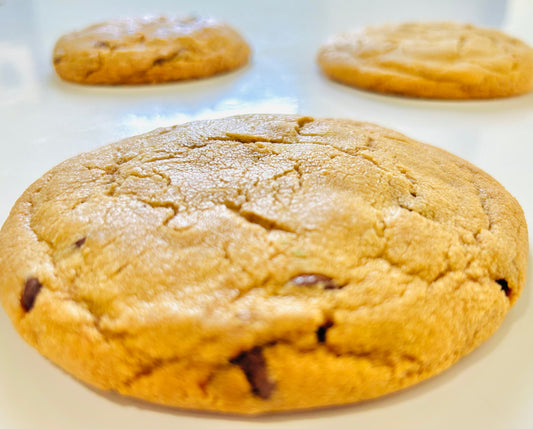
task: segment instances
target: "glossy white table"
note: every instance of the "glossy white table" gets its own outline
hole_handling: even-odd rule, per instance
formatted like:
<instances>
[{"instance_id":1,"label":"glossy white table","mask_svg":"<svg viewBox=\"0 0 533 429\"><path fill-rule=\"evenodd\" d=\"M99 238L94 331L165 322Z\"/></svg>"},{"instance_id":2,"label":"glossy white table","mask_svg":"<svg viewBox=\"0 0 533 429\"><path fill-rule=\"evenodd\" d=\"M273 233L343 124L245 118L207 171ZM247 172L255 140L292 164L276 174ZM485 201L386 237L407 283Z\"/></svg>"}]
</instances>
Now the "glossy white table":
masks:
<instances>
[{"instance_id":1,"label":"glossy white table","mask_svg":"<svg viewBox=\"0 0 533 429\"><path fill-rule=\"evenodd\" d=\"M313 59L320 41L335 32L388 21L411 20L454 20L501 28L533 45L533 0L402 0L363 0L299 1L287 0L251 1L179 0L123 1L0 0L0 222L4 221L17 197L29 184L62 159L130 135L193 119L218 117L245 112L296 113L372 121L395 129L412 137L446 149L470 161L492 174L520 201L531 227L533 223L533 94L495 101L465 102L424 101L371 94L332 83L321 76ZM335 409L250 419L170 410L112 395L95 392L51 364L19 338L2 310L0 314L0 428L147 428L274 428L533 428L533 283L530 279L522 297L494 337L443 374L406 391L369 403ZM197 82L123 88L87 87L61 82L54 74L50 61L54 41L63 33L114 16L189 12L218 16L230 22L246 36L255 51L250 66L231 74Z\"/></svg>"}]
</instances>

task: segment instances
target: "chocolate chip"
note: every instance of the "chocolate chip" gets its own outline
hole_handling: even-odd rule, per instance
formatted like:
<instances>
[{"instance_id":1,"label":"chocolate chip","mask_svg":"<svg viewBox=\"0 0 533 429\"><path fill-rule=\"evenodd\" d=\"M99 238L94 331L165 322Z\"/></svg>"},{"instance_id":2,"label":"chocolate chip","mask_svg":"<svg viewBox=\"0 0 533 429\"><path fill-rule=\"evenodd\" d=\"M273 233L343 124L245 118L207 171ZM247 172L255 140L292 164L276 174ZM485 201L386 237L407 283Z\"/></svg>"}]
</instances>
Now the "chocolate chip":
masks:
<instances>
[{"instance_id":1,"label":"chocolate chip","mask_svg":"<svg viewBox=\"0 0 533 429\"><path fill-rule=\"evenodd\" d=\"M511 292L511 290L508 285L508 282L504 279L499 279L495 281L499 284L502 290L507 295L505 296L509 296Z\"/></svg>"},{"instance_id":2,"label":"chocolate chip","mask_svg":"<svg viewBox=\"0 0 533 429\"><path fill-rule=\"evenodd\" d=\"M86 237L83 237L81 238L74 243L76 247L80 248L85 242L86 241Z\"/></svg>"},{"instance_id":3,"label":"chocolate chip","mask_svg":"<svg viewBox=\"0 0 533 429\"><path fill-rule=\"evenodd\" d=\"M60 56L55 56L53 59L53 63L57 65L58 64L62 61L62 57Z\"/></svg>"},{"instance_id":4,"label":"chocolate chip","mask_svg":"<svg viewBox=\"0 0 533 429\"><path fill-rule=\"evenodd\" d=\"M268 377L266 363L262 353L262 348L258 346L242 353L229 361L233 364L240 366L252 388L253 393L263 399L268 399L275 387L275 384Z\"/></svg>"},{"instance_id":5,"label":"chocolate chip","mask_svg":"<svg viewBox=\"0 0 533 429\"><path fill-rule=\"evenodd\" d=\"M332 321L328 321L325 323L317 329L316 333L317 339L318 342L323 343L326 341L326 334L328 329L333 326L333 322Z\"/></svg>"},{"instance_id":6,"label":"chocolate chip","mask_svg":"<svg viewBox=\"0 0 533 429\"><path fill-rule=\"evenodd\" d=\"M33 308L35 300L42 286L38 279L34 277L31 277L26 280L25 284L21 298L21 305L23 309L27 312Z\"/></svg>"},{"instance_id":7,"label":"chocolate chip","mask_svg":"<svg viewBox=\"0 0 533 429\"><path fill-rule=\"evenodd\" d=\"M110 46L110 44L108 42L104 41L97 41L94 43L94 47L97 48L109 48Z\"/></svg>"},{"instance_id":8,"label":"chocolate chip","mask_svg":"<svg viewBox=\"0 0 533 429\"><path fill-rule=\"evenodd\" d=\"M305 273L294 277L289 280L289 282L295 285L300 286L321 286L325 289L339 289L345 286L339 284L335 283L333 279L327 276L320 274Z\"/></svg>"}]
</instances>

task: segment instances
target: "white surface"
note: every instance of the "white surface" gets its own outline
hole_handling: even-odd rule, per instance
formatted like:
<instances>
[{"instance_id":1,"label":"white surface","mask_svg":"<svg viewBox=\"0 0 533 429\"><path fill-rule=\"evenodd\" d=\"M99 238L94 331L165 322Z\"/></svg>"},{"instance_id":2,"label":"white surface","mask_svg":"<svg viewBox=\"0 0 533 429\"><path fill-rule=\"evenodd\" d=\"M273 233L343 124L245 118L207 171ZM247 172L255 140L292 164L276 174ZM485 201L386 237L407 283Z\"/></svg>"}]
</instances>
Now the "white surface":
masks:
<instances>
[{"instance_id":1,"label":"white surface","mask_svg":"<svg viewBox=\"0 0 533 429\"><path fill-rule=\"evenodd\" d=\"M533 0L402 0L264 1L104 1L30 1L0 0L0 224L4 220L21 191L60 160L119 139L164 125L247 112L303 113L316 116L341 117L372 121L395 129L412 137L446 149L478 165L499 180L521 203L529 224L533 226L533 170L533 94L510 99L475 102L441 102L406 99L371 94L329 82L318 71L314 58L318 45L331 33L386 21L411 20L454 20L501 28L533 44ZM490 340L445 373L404 392L364 404L334 409L251 419L176 411L93 391L48 362L19 338L4 313L0 311L0 428L105 428L178 427L217 428L281 427L286 428L533 428L533 298L530 279L526 290L498 332ZM50 61L53 43L62 34L112 16L192 12L222 17L242 31L254 49L253 60L245 70L198 82L124 88L86 87L62 82L55 76Z\"/></svg>"}]
</instances>

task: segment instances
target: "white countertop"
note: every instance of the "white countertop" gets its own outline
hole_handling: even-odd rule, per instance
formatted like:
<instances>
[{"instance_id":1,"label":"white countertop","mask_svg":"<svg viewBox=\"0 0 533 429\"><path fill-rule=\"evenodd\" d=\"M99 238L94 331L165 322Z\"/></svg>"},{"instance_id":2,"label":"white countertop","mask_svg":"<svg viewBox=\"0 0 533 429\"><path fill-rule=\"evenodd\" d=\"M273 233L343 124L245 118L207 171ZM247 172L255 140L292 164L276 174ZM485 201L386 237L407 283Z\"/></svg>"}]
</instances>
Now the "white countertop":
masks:
<instances>
[{"instance_id":1,"label":"white countertop","mask_svg":"<svg viewBox=\"0 0 533 429\"><path fill-rule=\"evenodd\" d=\"M394 129L416 139L448 150L479 166L500 181L521 203L530 227L533 223L533 93L515 98L487 101L461 102L426 101L373 94L332 83L321 75L314 59L318 45L330 34L371 24L409 20L452 20L499 28L533 45L533 0L371 0L326 0L212 1L154 0L148 1L0 0L0 223L5 220L12 205L25 188L55 164L77 153L164 125L241 113L299 113L322 117L343 117L374 122ZM171 410L117 396L94 391L54 366L19 338L4 312L0 311L0 428L144 428L148 427L169 428L324 428L533 428L533 282L530 278L521 299L512 309L499 331L487 342L444 373L408 390L371 402L334 409L250 419ZM245 69L223 76L194 82L134 87L93 87L64 83L55 75L51 63L52 48L59 35L105 19L120 16L152 14L186 14L190 12L223 18L241 31L253 48L253 60Z\"/></svg>"}]
</instances>

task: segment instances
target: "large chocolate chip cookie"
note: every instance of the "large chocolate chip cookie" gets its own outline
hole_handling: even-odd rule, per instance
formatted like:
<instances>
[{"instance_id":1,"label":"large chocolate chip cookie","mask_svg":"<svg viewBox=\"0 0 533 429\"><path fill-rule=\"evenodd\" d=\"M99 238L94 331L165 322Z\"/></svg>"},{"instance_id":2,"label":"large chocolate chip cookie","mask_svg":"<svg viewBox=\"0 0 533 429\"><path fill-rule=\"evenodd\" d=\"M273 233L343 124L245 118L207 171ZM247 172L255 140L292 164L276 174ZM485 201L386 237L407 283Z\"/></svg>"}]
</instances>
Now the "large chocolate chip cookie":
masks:
<instances>
[{"instance_id":1,"label":"large chocolate chip cookie","mask_svg":"<svg viewBox=\"0 0 533 429\"><path fill-rule=\"evenodd\" d=\"M524 216L518 203L500 184L479 169L449 153L372 124L345 120L276 115L253 115L190 123L133 137L65 161L35 182L19 199L0 232L0 295L3 305L21 335L40 352L76 376L95 386L177 407L251 413L341 404L372 398L406 387L444 370L489 337L500 324L524 285L528 244Z\"/></svg>"}]
</instances>

